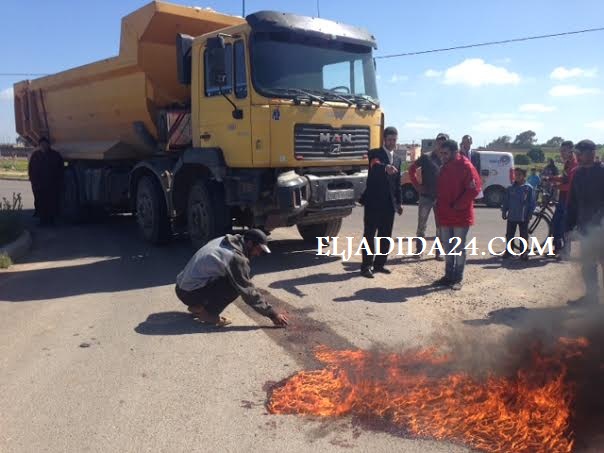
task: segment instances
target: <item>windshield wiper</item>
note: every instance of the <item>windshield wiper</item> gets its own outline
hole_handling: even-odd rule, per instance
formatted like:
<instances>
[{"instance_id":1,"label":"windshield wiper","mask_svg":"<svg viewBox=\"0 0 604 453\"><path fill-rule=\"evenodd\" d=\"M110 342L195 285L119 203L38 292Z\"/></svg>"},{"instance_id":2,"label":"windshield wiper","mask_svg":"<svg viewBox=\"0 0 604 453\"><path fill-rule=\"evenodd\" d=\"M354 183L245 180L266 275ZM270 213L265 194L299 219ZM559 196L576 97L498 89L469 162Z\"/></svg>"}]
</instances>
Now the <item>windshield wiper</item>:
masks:
<instances>
[{"instance_id":1,"label":"windshield wiper","mask_svg":"<svg viewBox=\"0 0 604 453\"><path fill-rule=\"evenodd\" d=\"M297 88L282 88L276 87L272 90L287 93L297 93L306 97L310 100L313 100L319 102L319 104L323 104L325 101L325 99L319 96L313 94L304 90ZM294 97L294 100L299 101L301 100L300 97Z\"/></svg>"},{"instance_id":2,"label":"windshield wiper","mask_svg":"<svg viewBox=\"0 0 604 453\"><path fill-rule=\"evenodd\" d=\"M361 101L364 101L376 107L379 107L379 104L374 101L368 96L357 95L353 95L358 104L361 104Z\"/></svg>"},{"instance_id":3,"label":"windshield wiper","mask_svg":"<svg viewBox=\"0 0 604 453\"><path fill-rule=\"evenodd\" d=\"M327 96L333 97L346 103L350 106L354 104L350 99L345 98L345 97L334 92L328 91L324 91L321 93L323 93Z\"/></svg>"}]
</instances>

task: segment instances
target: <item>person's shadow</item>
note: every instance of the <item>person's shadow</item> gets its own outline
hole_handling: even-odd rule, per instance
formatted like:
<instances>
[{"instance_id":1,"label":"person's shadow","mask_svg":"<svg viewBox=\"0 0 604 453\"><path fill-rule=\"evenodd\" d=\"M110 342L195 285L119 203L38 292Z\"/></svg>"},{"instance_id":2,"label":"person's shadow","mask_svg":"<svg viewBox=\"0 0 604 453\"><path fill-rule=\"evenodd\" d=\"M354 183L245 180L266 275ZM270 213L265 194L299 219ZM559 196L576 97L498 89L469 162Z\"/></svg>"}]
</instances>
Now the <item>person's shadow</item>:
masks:
<instances>
[{"instance_id":1,"label":"person's shadow","mask_svg":"<svg viewBox=\"0 0 604 453\"><path fill-rule=\"evenodd\" d=\"M354 302L361 301L376 303L402 303L407 302L410 298L420 297L436 291L444 289L428 285L418 287L398 288L392 289L372 287L359 290L351 296L340 297L333 299L336 302Z\"/></svg>"},{"instance_id":2,"label":"person's shadow","mask_svg":"<svg viewBox=\"0 0 604 453\"><path fill-rule=\"evenodd\" d=\"M180 335L207 333L230 332L244 332L262 329L270 329L274 326L237 326L231 325L223 327L217 327L205 324L195 320L189 313L181 312L163 312L159 313L150 314L146 320L133 329L139 334L155 336L159 335L163 336Z\"/></svg>"}]
</instances>

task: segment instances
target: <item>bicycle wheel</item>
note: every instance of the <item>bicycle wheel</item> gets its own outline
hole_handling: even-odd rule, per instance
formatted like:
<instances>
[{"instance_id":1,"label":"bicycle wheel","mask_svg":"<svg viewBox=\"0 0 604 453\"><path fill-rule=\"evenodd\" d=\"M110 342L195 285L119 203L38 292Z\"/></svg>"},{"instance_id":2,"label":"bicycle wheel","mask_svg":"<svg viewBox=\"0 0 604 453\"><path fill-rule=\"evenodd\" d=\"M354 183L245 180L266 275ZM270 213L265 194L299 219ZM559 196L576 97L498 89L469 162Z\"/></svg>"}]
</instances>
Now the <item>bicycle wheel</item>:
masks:
<instances>
[{"instance_id":1,"label":"bicycle wheel","mask_svg":"<svg viewBox=\"0 0 604 453\"><path fill-rule=\"evenodd\" d=\"M552 227L552 215L545 210L539 211L534 214L529 223L528 234L529 232L528 246L530 250L532 244L536 241L543 248L547 242L548 238L553 236ZM519 239L515 239L512 243L512 248L515 252L519 252L523 250L523 247Z\"/></svg>"}]
</instances>

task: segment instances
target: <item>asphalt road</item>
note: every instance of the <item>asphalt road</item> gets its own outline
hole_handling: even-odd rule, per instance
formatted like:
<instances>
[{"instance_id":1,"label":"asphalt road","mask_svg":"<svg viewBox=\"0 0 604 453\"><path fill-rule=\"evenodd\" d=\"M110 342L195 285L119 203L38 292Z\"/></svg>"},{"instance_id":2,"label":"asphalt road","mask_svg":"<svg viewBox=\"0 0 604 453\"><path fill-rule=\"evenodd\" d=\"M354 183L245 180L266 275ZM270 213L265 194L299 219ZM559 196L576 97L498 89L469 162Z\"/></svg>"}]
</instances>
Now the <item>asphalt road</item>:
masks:
<instances>
[{"instance_id":1,"label":"asphalt road","mask_svg":"<svg viewBox=\"0 0 604 453\"><path fill-rule=\"evenodd\" d=\"M193 252L184 238L159 249L140 241L133 220L125 215L102 224L41 230L32 225L35 246L28 257L0 276L0 452L215 451L352 451L461 452L466 448L428 440L414 440L378 431L359 430L349 418L324 421L308 418L269 415L265 409L267 383L279 381L300 370L314 367L313 346L401 349L405 347L432 344L436 335L446 333L481 338L497 338L513 330L515 320L488 316L494 310L525 306L528 312L560 306L560 288L575 272L572 266L538 258L526 265L514 263L503 268L498 257L470 257L463 291L434 293L428 284L443 274L443 264L431 259L394 258L391 262L392 276L380 275L372 281L358 277L359 256L346 263L336 257L316 256L316 249L304 246L294 228L276 230L272 235L272 255L259 258L253 265L256 283L269 293L269 299L289 312L293 325L286 330L272 328L269 321L253 313L239 300L225 311L234 324L220 330L206 328L188 318L173 292L174 280ZM501 236L505 229L496 209L477 209L477 226L471 231L482 249L493 235ZM26 209L33 205L28 183L0 181L0 197L22 192ZM409 206L396 222L395 236L414 234L417 207ZM345 222L340 236L361 236L362 212L359 208Z\"/></svg>"}]
</instances>

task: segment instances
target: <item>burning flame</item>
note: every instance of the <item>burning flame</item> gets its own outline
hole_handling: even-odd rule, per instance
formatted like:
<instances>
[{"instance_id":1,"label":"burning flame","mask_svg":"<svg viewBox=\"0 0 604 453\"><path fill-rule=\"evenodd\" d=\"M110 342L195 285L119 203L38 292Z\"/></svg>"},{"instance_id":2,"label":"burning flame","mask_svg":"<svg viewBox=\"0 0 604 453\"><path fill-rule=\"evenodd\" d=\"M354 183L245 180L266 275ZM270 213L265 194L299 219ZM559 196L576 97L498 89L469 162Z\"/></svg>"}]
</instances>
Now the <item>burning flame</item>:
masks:
<instances>
[{"instance_id":1,"label":"burning flame","mask_svg":"<svg viewBox=\"0 0 604 453\"><path fill-rule=\"evenodd\" d=\"M378 353L360 350L352 351L335 351L321 345L314 354L326 366L323 370L299 372L273 390L268 403L268 410L274 414L299 414L329 417L352 415L365 419L384 421L414 437L432 438L460 443L487 452L571 452L575 441L569 425L575 386L566 379L570 360L582 354L589 342L583 338L575 339L561 338L553 352L546 354L538 344L531 349L531 363L519 369L511 376L496 376L492 373L482 380L466 373L452 370L453 358L430 349L394 354Z\"/></svg>"}]
</instances>

